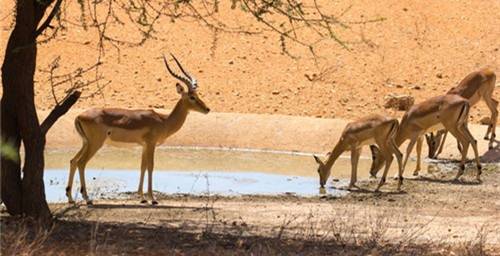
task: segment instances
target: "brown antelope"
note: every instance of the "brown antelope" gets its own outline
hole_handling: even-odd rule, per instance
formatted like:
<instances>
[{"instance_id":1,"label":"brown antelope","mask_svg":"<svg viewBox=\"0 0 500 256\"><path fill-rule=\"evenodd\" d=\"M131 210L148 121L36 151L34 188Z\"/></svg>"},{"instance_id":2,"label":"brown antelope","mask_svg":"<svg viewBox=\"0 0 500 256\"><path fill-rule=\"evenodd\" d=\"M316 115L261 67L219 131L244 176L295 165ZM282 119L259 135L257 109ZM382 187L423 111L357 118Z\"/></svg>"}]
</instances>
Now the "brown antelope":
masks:
<instances>
[{"instance_id":1,"label":"brown antelope","mask_svg":"<svg viewBox=\"0 0 500 256\"><path fill-rule=\"evenodd\" d=\"M486 133L484 139L489 141L489 147L491 150L496 134L496 126L498 115L497 107L499 102L492 98L495 86L496 76L492 70L486 68L467 75L456 87L450 89L446 94L454 94L459 95L466 99L468 99L470 106L477 104L481 99L484 100L491 113L490 122ZM446 130L441 130L436 135L432 134L426 137L429 148L429 157L436 158L442 152L447 133ZM435 154L437 145L439 148ZM491 137L488 136L491 132Z\"/></svg>"},{"instance_id":2,"label":"brown antelope","mask_svg":"<svg viewBox=\"0 0 500 256\"><path fill-rule=\"evenodd\" d=\"M474 139L467 126L470 106L468 100L461 97L455 94L449 94L441 96L433 97L421 103L412 106L404 115L395 138L396 145L399 146L405 141L409 139L410 141L407 147L406 153L403 164L403 171L405 167L408 159L416 143L417 147L417 163L416 168L413 174L418 176L421 166L421 153L424 134L430 132L442 129L445 129L455 136L462 146L461 154L462 154L460 169L455 179L457 180L464 173L465 167L465 162L470 143L474 151L476 164L478 169L477 178L480 181L481 167L479 159L476 140ZM383 156L379 158L376 153L370 172L374 177L382 165L385 161ZM376 152L372 146L372 153Z\"/></svg>"},{"instance_id":3,"label":"brown antelope","mask_svg":"<svg viewBox=\"0 0 500 256\"><path fill-rule=\"evenodd\" d=\"M345 151L351 150L351 162L352 166L351 175L351 179L348 189L356 187L357 175L357 167L361 151L363 146L375 143L380 147L381 153L387 161L383 175L378 186L375 191L379 191L380 187L386 182L386 176L395 154L398 162L400 179L398 185L398 190L400 190L402 182L402 154L395 144L394 138L398 128L398 123L397 119L392 118L379 115L371 115L348 124L343 131L339 141L324 164L316 155L314 158L319 165L318 170L321 189L325 185L330 175L332 166L341 154Z\"/></svg>"},{"instance_id":4,"label":"brown antelope","mask_svg":"<svg viewBox=\"0 0 500 256\"><path fill-rule=\"evenodd\" d=\"M185 77L179 76L171 70L164 55L164 62L169 73L187 86L187 92L181 84L176 83L177 91L181 96L170 115L159 114L153 110L135 110L112 108L97 108L86 111L77 116L75 120L75 127L83 142L82 148L70 162L70 171L68 184L66 191L69 203L74 203L71 193L74 175L77 167L79 171L82 196L88 205L92 203L87 194L84 175L86 164L102 146L106 142L111 143L134 143L143 146L142 154L141 171L138 192L142 203L147 203L143 193L143 182L146 169L148 170L148 196L153 205L158 203L153 196L152 178L155 147L163 142L182 127L188 114L192 110L206 114L211 111L200 98L197 93L197 81L184 70L178 60L172 56Z\"/></svg>"}]
</instances>

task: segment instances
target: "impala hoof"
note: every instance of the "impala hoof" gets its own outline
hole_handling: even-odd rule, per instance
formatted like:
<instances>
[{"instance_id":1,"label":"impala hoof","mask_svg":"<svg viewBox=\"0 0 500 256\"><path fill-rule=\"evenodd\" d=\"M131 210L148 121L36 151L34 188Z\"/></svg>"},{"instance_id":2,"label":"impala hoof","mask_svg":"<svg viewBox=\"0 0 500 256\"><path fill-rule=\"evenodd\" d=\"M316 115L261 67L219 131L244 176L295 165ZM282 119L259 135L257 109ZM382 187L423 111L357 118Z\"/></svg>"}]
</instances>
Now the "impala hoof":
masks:
<instances>
[{"instance_id":1,"label":"impala hoof","mask_svg":"<svg viewBox=\"0 0 500 256\"><path fill-rule=\"evenodd\" d=\"M143 199L139 202L143 204L149 202L145 199Z\"/></svg>"},{"instance_id":2,"label":"impala hoof","mask_svg":"<svg viewBox=\"0 0 500 256\"><path fill-rule=\"evenodd\" d=\"M155 200L153 200L152 203L152 205L158 205L158 202Z\"/></svg>"},{"instance_id":3,"label":"impala hoof","mask_svg":"<svg viewBox=\"0 0 500 256\"><path fill-rule=\"evenodd\" d=\"M89 205L93 205L93 201L90 200L85 202L87 203L85 204Z\"/></svg>"},{"instance_id":4,"label":"impala hoof","mask_svg":"<svg viewBox=\"0 0 500 256\"><path fill-rule=\"evenodd\" d=\"M75 204L75 201L73 200L68 200L68 204Z\"/></svg>"}]
</instances>

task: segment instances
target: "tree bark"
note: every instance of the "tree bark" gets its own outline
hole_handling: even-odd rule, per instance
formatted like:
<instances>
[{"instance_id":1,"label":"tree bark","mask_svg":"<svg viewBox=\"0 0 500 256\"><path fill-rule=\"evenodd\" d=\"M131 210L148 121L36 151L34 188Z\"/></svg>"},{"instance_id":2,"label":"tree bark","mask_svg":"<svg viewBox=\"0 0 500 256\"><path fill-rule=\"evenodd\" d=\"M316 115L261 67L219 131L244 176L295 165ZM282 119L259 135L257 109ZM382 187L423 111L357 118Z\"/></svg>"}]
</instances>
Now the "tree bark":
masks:
<instances>
[{"instance_id":1,"label":"tree bark","mask_svg":"<svg viewBox=\"0 0 500 256\"><path fill-rule=\"evenodd\" d=\"M20 157L17 154L16 159L10 159L2 156L0 164L1 168L0 177L1 175L1 198L4 204L6 205L8 213L12 215L17 215L22 214L22 205L20 199L22 196L22 189ZM11 100L9 101L7 97L3 97L1 103L1 109L0 113L1 117L1 124L2 138L9 142L14 148L17 153L20 149L20 136L18 130L15 109L15 104Z\"/></svg>"},{"instance_id":2,"label":"tree bark","mask_svg":"<svg viewBox=\"0 0 500 256\"><path fill-rule=\"evenodd\" d=\"M16 22L7 44L4 62L2 66L2 78L3 94L1 102L1 120L2 136L7 140L14 141L15 147L18 153L21 139L25 149L25 158L21 180L20 161L14 161L2 158L1 174L2 190L1 196L10 214L24 214L40 221L44 224L49 224L51 220L51 214L45 198L43 178L44 160L45 132L43 132L38 119L34 99L34 76L36 64L37 47L36 43L37 27L43 17L49 2L34 0L18 0L16 6Z\"/></svg>"}]
</instances>

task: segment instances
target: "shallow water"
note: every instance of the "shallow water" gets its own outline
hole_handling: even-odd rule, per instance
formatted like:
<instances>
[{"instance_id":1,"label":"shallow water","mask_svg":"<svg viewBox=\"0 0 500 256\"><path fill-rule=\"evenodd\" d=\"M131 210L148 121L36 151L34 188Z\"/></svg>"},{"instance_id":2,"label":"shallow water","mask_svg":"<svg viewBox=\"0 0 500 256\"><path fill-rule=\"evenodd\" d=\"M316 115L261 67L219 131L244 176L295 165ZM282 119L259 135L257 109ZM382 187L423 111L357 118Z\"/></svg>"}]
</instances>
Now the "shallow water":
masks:
<instances>
[{"instance_id":1,"label":"shallow water","mask_svg":"<svg viewBox=\"0 0 500 256\"><path fill-rule=\"evenodd\" d=\"M174 193L200 195L210 194L229 195L271 195L292 194L300 196L316 196L320 194L319 187L319 178L316 170L317 166L311 154L276 152L266 152L227 150L173 148L158 148L155 155L154 190L170 194ZM137 192L141 152L140 148L102 148L87 166L86 175L87 187L92 198L114 198L122 192ZM46 153L46 170L45 174L47 199L52 202L66 201L65 188L67 184L69 163L76 151L50 151ZM344 187L351 174L351 163L349 158L341 157L332 168L331 178L340 179L334 185L338 187ZM358 180L367 179L371 160L361 158L358 167ZM326 193L335 196L345 195L346 191L328 188ZM77 192L79 187L78 171L75 176L74 196ZM393 175L397 169L397 165L394 160L388 175ZM413 170L415 162L410 162L406 170Z\"/></svg>"},{"instance_id":2,"label":"shallow water","mask_svg":"<svg viewBox=\"0 0 500 256\"><path fill-rule=\"evenodd\" d=\"M169 171L157 170L154 174L154 190L169 194L214 195L236 196L241 195L285 195L312 196L319 195L318 182L316 178L252 172L228 172L206 171L193 172L181 171ZM116 198L123 192L136 192L139 180L139 172L134 170L103 170L87 169L86 178L89 195L92 199L105 198ZM66 202L65 189L67 182L68 170L50 169L45 172L46 195L48 202ZM326 193L335 196L343 196L347 191L327 188ZM73 190L73 195L80 199L78 178L76 178ZM342 182L336 184L343 185Z\"/></svg>"}]
</instances>

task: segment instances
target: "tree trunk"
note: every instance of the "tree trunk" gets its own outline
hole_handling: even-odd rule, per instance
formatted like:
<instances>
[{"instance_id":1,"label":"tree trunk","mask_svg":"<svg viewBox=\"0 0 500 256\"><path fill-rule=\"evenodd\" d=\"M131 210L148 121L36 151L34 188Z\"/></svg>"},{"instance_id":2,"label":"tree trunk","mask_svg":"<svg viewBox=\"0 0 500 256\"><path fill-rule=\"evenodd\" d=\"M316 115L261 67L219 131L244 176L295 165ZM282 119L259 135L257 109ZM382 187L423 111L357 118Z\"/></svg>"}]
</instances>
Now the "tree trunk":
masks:
<instances>
[{"instance_id":1,"label":"tree trunk","mask_svg":"<svg viewBox=\"0 0 500 256\"><path fill-rule=\"evenodd\" d=\"M9 214L14 215L18 215L22 213L22 206L20 198L22 198L22 188L20 158L18 154L15 159L9 159L3 156L2 156L0 165L1 169L0 175L1 177L1 198L3 202L7 207ZM1 109L0 113L1 117L1 124L2 138L9 142L14 148L16 152L19 152L20 146L20 137L17 125L15 106L14 102L6 97L3 97L1 103Z\"/></svg>"},{"instance_id":2,"label":"tree trunk","mask_svg":"<svg viewBox=\"0 0 500 256\"><path fill-rule=\"evenodd\" d=\"M25 152L22 180L21 181L20 163L2 158L1 174L2 198L10 214L19 214L23 213L40 221L44 224L50 224L51 216L45 197L43 179L45 135L41 130L34 102L34 76L36 64L37 47L35 33L38 24L42 18L47 7L46 2L34 0L18 0L16 6L16 24L9 38L2 68L2 79L3 93L1 105L2 122L1 126L4 139L14 141L16 148L19 152L19 138L23 141Z\"/></svg>"}]
</instances>

